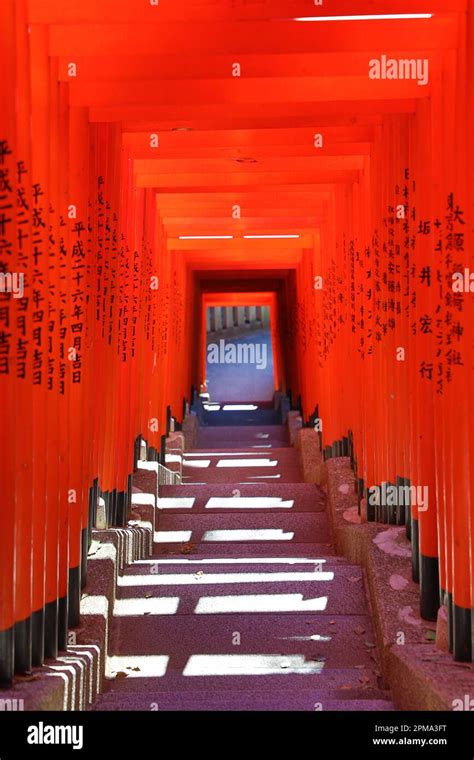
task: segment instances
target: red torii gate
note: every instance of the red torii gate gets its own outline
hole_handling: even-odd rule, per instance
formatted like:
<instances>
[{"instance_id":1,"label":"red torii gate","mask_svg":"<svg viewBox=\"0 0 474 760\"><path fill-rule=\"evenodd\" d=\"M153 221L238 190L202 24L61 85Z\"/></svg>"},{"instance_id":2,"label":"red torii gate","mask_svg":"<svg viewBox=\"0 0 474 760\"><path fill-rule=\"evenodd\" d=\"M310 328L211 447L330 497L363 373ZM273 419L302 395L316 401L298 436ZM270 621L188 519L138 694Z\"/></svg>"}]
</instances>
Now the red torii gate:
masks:
<instances>
[{"instance_id":1,"label":"red torii gate","mask_svg":"<svg viewBox=\"0 0 474 760\"><path fill-rule=\"evenodd\" d=\"M196 339L196 273L211 267L235 271L277 268L293 271L286 281L286 299L297 311L291 389L300 396L306 421L319 406L326 456L349 449L360 480L361 496L373 485L407 482L428 486L431 500L425 512L412 505L407 527L413 541L413 577L420 580L421 614L433 620L442 601L449 608L454 657L471 660L473 497L470 469L472 453L472 293L452 290L452 274L472 269L473 159L468 137L473 128L473 6L467 1L335 2L317 15L417 12L435 14L429 19L301 24L292 19L309 14L307 2L269 2L234 10L229 2L136 3L86 0L3 0L1 29L4 104L1 114L1 267L6 278L1 299L1 385L7 411L2 446L4 505L0 511L0 681L4 683L66 647L67 628L78 624L81 585L85 580L89 527L98 488L106 500L111 524L126 520L135 438L142 434L157 451L167 430L167 408L181 421L183 400L199 379L191 346ZM429 61L429 82L369 79L368 61L381 56ZM368 519L401 520L399 512L368 506ZM298 234L296 239L247 240L242 236L253 233ZM231 241L180 239L205 234L233 236ZM13 291L13 276L22 274L22 293Z\"/></svg>"}]
</instances>

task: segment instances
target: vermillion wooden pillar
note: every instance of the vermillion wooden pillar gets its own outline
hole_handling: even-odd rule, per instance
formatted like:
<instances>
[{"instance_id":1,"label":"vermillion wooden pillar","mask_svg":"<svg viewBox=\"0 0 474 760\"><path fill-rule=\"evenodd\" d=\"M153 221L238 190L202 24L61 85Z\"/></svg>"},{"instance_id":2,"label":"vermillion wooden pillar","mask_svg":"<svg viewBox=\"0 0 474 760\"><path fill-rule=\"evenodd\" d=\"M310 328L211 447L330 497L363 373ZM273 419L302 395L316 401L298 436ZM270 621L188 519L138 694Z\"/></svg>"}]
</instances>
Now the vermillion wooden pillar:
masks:
<instances>
[{"instance_id":1,"label":"vermillion wooden pillar","mask_svg":"<svg viewBox=\"0 0 474 760\"><path fill-rule=\"evenodd\" d=\"M8 686L12 681L14 669L14 638L15 608L14 583L16 562L22 558L15 555L16 520L18 508L15 498L15 461L20 440L14 417L14 398L18 400L14 378L15 365L13 336L14 322L16 315L9 292L0 293L0 331L1 341L0 364L0 386L3 402L7 411L4 417L4 433L1 437L1 456L3 467L3 484L4 502L9 508L0 508L0 686ZM15 88L17 84L17 73L15 61L16 33L14 2L4 4L0 29L0 51L2 70L11 72L4 83L6 99L0 112L0 229L0 265L3 274L16 272L18 263L15 251L17 229L15 215L16 173L15 104Z\"/></svg>"}]
</instances>

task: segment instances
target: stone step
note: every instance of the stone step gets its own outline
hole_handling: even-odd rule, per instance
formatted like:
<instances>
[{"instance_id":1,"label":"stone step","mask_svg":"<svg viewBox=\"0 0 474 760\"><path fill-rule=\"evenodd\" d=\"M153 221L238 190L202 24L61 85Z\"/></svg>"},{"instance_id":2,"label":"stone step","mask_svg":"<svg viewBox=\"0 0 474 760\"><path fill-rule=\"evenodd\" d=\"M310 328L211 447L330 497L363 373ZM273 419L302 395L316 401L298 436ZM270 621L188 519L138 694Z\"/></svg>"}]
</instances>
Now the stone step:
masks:
<instances>
[{"instance_id":1,"label":"stone step","mask_svg":"<svg viewBox=\"0 0 474 760\"><path fill-rule=\"evenodd\" d=\"M272 542L283 542L289 547L294 542L298 543L311 542L320 543L329 542L330 538L327 517L324 513L267 514L259 512L254 514L242 513L171 514L165 511L159 517L155 532L155 543L164 546L170 543L210 544L216 542L239 543L242 547L249 543Z\"/></svg>"},{"instance_id":2,"label":"stone step","mask_svg":"<svg viewBox=\"0 0 474 760\"><path fill-rule=\"evenodd\" d=\"M344 696L356 690L363 696L365 692L378 691L377 678L354 668L324 668L324 663L304 660L303 656L288 655L284 656L234 655L204 655L197 653L190 658L183 673L167 670L168 662L166 656L127 657L109 658L107 662L107 677L112 691L122 695L122 704L127 705L129 695L133 693L172 693L181 692L197 695L203 692L231 695L237 692L266 692L280 689L285 691L288 702L303 689L313 689L315 693L338 691ZM116 673L122 674L115 678Z\"/></svg>"},{"instance_id":3,"label":"stone step","mask_svg":"<svg viewBox=\"0 0 474 760\"><path fill-rule=\"evenodd\" d=\"M236 411L228 410L211 411L203 410L200 414L201 426L224 427L233 426L237 427L250 426L281 426L281 413L272 409L265 409L261 408L254 410L240 410Z\"/></svg>"},{"instance_id":4,"label":"stone step","mask_svg":"<svg viewBox=\"0 0 474 760\"><path fill-rule=\"evenodd\" d=\"M313 558L300 557L274 558L257 557L239 558L204 558L191 556L175 558L155 558L136 561L126 568L125 576L119 576L119 585L123 578L134 575L145 576L176 574L199 574L205 581L208 574L229 574L229 575L254 573L265 574L270 577L276 573L305 573L310 575L318 571L334 571L341 567L354 567L355 571L360 571L360 566L351 564L346 558L334 556Z\"/></svg>"},{"instance_id":5,"label":"stone step","mask_svg":"<svg viewBox=\"0 0 474 760\"><path fill-rule=\"evenodd\" d=\"M325 493L319 486L312 484L268 484L263 482L259 485L215 484L211 485L187 486L183 494L183 486L160 486L160 496L157 502L158 509L174 514L179 512L188 513L203 512L213 514L221 512L244 512L252 515L257 512L272 513L321 512L325 510Z\"/></svg>"},{"instance_id":6,"label":"stone step","mask_svg":"<svg viewBox=\"0 0 474 760\"><path fill-rule=\"evenodd\" d=\"M207 483L235 483L237 488L239 483L255 483L266 482L274 484L279 482L296 483L301 481L301 473L296 454L293 449L279 449L250 452L236 451L234 456L223 455L221 451L214 455L210 450L199 453L192 451L184 454L182 472L184 481Z\"/></svg>"},{"instance_id":7,"label":"stone step","mask_svg":"<svg viewBox=\"0 0 474 760\"><path fill-rule=\"evenodd\" d=\"M383 692L367 690L366 695L360 690L354 690L352 695L347 691L329 692L312 689L306 689L291 693L286 690L269 690L260 692L248 691L239 691L233 694L217 695L212 691L199 694L191 694L184 692L168 693L164 692L136 693L126 693L126 709L133 711L212 711L227 712L250 711L339 711L343 712L354 711L392 711L396 709ZM125 709L123 694L110 692L100 696L93 709L103 711L119 711Z\"/></svg>"},{"instance_id":8,"label":"stone step","mask_svg":"<svg viewBox=\"0 0 474 760\"><path fill-rule=\"evenodd\" d=\"M212 576L212 583L206 583L201 576L192 575L184 576L186 583L182 583L183 576L171 576L172 583L168 576L152 575L139 576L133 575L125 576L118 587L114 613L119 616L132 615L137 617L185 614L217 615L227 613L289 613L330 615L341 614L347 615L364 614L366 609L363 581L351 582L352 577L357 581L354 569L342 566L335 572L316 573L321 579L308 581L299 579L276 582L272 579L267 582L240 582L236 577L232 583L219 581L229 576Z\"/></svg>"},{"instance_id":9,"label":"stone step","mask_svg":"<svg viewBox=\"0 0 474 760\"><path fill-rule=\"evenodd\" d=\"M300 557L316 559L335 556L333 547L330 543L298 542L293 543L268 541L243 544L230 542L205 542L198 544L180 543L154 544L153 555L157 558L203 558L239 559L249 560L249 558L268 559L288 558L292 559Z\"/></svg>"},{"instance_id":10,"label":"stone step","mask_svg":"<svg viewBox=\"0 0 474 760\"><path fill-rule=\"evenodd\" d=\"M199 427L198 444L199 448L208 447L222 447L226 448L230 445L234 446L244 442L256 444L280 443L282 446L289 445L287 426L277 425L235 426L223 425L217 428L209 427Z\"/></svg>"},{"instance_id":11,"label":"stone step","mask_svg":"<svg viewBox=\"0 0 474 760\"><path fill-rule=\"evenodd\" d=\"M288 613L280 614L224 614L209 616L191 614L184 618L178 614L168 616L124 616L114 622L115 633L111 640L111 655L169 655L168 670L184 669L190 656L196 652L216 655L252 654L284 655L288 654L301 655L308 660L314 658L322 660L325 668L358 667L362 674L377 671L371 623L366 615L335 615L331 616L314 613L306 615Z\"/></svg>"}]
</instances>

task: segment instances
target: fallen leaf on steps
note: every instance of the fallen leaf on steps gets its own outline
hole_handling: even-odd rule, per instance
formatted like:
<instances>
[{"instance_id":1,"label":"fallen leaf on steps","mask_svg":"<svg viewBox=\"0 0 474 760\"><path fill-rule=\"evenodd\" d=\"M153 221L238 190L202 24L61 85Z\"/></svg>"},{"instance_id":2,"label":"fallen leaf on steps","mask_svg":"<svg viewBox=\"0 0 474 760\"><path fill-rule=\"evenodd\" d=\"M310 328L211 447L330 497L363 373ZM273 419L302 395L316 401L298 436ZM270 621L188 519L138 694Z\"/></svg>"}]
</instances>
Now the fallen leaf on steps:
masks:
<instances>
[{"instance_id":1,"label":"fallen leaf on steps","mask_svg":"<svg viewBox=\"0 0 474 760\"><path fill-rule=\"evenodd\" d=\"M402 576L397 574L394 574L390 576L389 582L390 586L394 590L402 590L408 585L409 581Z\"/></svg>"}]
</instances>

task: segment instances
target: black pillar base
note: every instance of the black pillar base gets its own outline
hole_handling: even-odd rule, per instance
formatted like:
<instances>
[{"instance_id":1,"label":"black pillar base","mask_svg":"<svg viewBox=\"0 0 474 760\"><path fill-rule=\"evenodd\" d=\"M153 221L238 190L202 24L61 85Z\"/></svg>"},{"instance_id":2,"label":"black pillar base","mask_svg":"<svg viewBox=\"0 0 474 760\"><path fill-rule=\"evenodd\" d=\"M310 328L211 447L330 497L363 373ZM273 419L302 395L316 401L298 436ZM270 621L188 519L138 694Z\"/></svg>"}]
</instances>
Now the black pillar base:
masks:
<instances>
[{"instance_id":1,"label":"black pillar base","mask_svg":"<svg viewBox=\"0 0 474 760\"><path fill-rule=\"evenodd\" d=\"M360 483L361 493L360 498L365 498L366 502L366 513L368 522L375 522L378 514L376 505L370 503L370 497L369 488L366 487L364 482L361 478Z\"/></svg>"},{"instance_id":2,"label":"black pillar base","mask_svg":"<svg viewBox=\"0 0 474 760\"><path fill-rule=\"evenodd\" d=\"M25 620L16 623L14 627L14 651L15 672L20 673L30 673L32 668L32 641L31 616Z\"/></svg>"},{"instance_id":3,"label":"black pillar base","mask_svg":"<svg viewBox=\"0 0 474 760\"><path fill-rule=\"evenodd\" d=\"M78 627L80 623L80 601L81 597L80 576L80 566L69 569L69 579L68 602L68 627L71 628Z\"/></svg>"},{"instance_id":4,"label":"black pillar base","mask_svg":"<svg viewBox=\"0 0 474 760\"><path fill-rule=\"evenodd\" d=\"M377 521L386 524L389 522L389 506L385 503L381 503L377 508L378 514ZM380 485L380 493L383 494L384 490L384 485L386 489L391 484L388 482L382 482Z\"/></svg>"},{"instance_id":5,"label":"black pillar base","mask_svg":"<svg viewBox=\"0 0 474 760\"><path fill-rule=\"evenodd\" d=\"M0 688L7 688L12 685L14 673L14 627L2 631L0 631Z\"/></svg>"},{"instance_id":6,"label":"black pillar base","mask_svg":"<svg viewBox=\"0 0 474 760\"><path fill-rule=\"evenodd\" d=\"M45 645L44 622L44 608L40 609L33 613L31 618L32 622L32 665L35 667L41 667L44 663L44 651Z\"/></svg>"},{"instance_id":7,"label":"black pillar base","mask_svg":"<svg viewBox=\"0 0 474 760\"><path fill-rule=\"evenodd\" d=\"M56 659L58 655L58 600L46 603L44 613L44 653L46 659Z\"/></svg>"},{"instance_id":8,"label":"black pillar base","mask_svg":"<svg viewBox=\"0 0 474 760\"><path fill-rule=\"evenodd\" d=\"M85 587L87 580L87 558L89 547L89 531L88 527L82 529L81 536L81 590Z\"/></svg>"},{"instance_id":9,"label":"black pillar base","mask_svg":"<svg viewBox=\"0 0 474 760\"><path fill-rule=\"evenodd\" d=\"M405 486L405 480L402 476L397 476L396 478L397 494L399 495L398 502L397 506L395 510L395 525L402 525L405 523L406 501L405 496L400 498L401 491L399 490Z\"/></svg>"},{"instance_id":10,"label":"black pillar base","mask_svg":"<svg viewBox=\"0 0 474 760\"><path fill-rule=\"evenodd\" d=\"M411 532L412 554L412 578L414 582L419 583L420 577L420 569L419 546L419 525L418 520L411 518Z\"/></svg>"},{"instance_id":11,"label":"black pillar base","mask_svg":"<svg viewBox=\"0 0 474 760\"><path fill-rule=\"evenodd\" d=\"M158 461L158 452L156 448L154 447L149 447L147 453L148 462L149 461Z\"/></svg>"},{"instance_id":12,"label":"black pillar base","mask_svg":"<svg viewBox=\"0 0 474 760\"><path fill-rule=\"evenodd\" d=\"M135 470L137 469L138 463L140 457L141 437L142 436L137 436L134 442L134 461L133 465Z\"/></svg>"},{"instance_id":13,"label":"black pillar base","mask_svg":"<svg viewBox=\"0 0 474 760\"><path fill-rule=\"evenodd\" d=\"M472 662L472 657L471 624L472 612L471 608L463 608L453 604L453 652L454 660L460 662Z\"/></svg>"},{"instance_id":14,"label":"black pillar base","mask_svg":"<svg viewBox=\"0 0 474 760\"><path fill-rule=\"evenodd\" d=\"M398 491L396 491L397 495L396 502L398 503L394 504L387 505L387 520L388 524L395 525L397 524L397 513L399 509L398 498ZM388 486L392 486L397 485L390 482L389 481Z\"/></svg>"},{"instance_id":15,"label":"black pillar base","mask_svg":"<svg viewBox=\"0 0 474 760\"><path fill-rule=\"evenodd\" d=\"M124 527L126 523L127 517L127 495L125 491L116 492L116 522L115 524L119 527Z\"/></svg>"},{"instance_id":16,"label":"black pillar base","mask_svg":"<svg viewBox=\"0 0 474 760\"><path fill-rule=\"evenodd\" d=\"M68 599L66 595L58 600L58 641L57 645L60 652L66 651L67 647L68 631Z\"/></svg>"},{"instance_id":17,"label":"black pillar base","mask_svg":"<svg viewBox=\"0 0 474 760\"><path fill-rule=\"evenodd\" d=\"M106 522L107 526L111 526L110 500L110 496L109 492L106 492L100 491L100 497L104 500L105 510Z\"/></svg>"},{"instance_id":18,"label":"black pillar base","mask_svg":"<svg viewBox=\"0 0 474 760\"><path fill-rule=\"evenodd\" d=\"M111 525L117 526L117 491L115 488L111 493L110 497L111 509Z\"/></svg>"},{"instance_id":19,"label":"black pillar base","mask_svg":"<svg viewBox=\"0 0 474 760\"><path fill-rule=\"evenodd\" d=\"M420 554L420 614L423 619L432 621L436 621L439 607L439 562L437 557L428 557Z\"/></svg>"},{"instance_id":20,"label":"black pillar base","mask_svg":"<svg viewBox=\"0 0 474 760\"><path fill-rule=\"evenodd\" d=\"M405 507L405 514L406 532L406 536L411 542L412 538L412 527L411 506L408 502ZM410 487L411 483L410 478L404 478L404 485Z\"/></svg>"}]
</instances>

